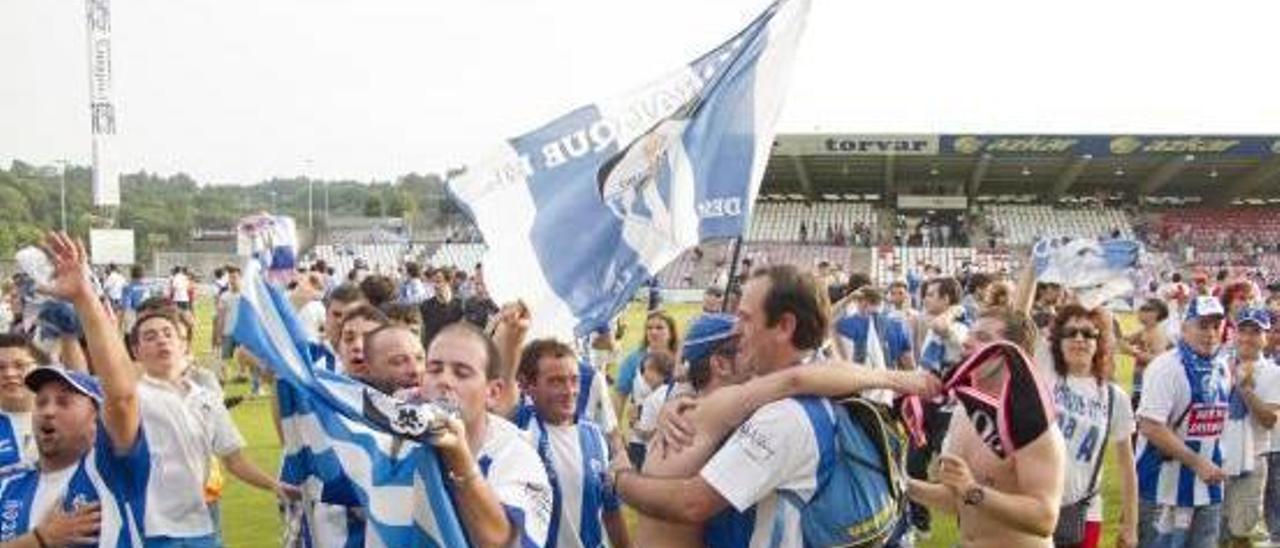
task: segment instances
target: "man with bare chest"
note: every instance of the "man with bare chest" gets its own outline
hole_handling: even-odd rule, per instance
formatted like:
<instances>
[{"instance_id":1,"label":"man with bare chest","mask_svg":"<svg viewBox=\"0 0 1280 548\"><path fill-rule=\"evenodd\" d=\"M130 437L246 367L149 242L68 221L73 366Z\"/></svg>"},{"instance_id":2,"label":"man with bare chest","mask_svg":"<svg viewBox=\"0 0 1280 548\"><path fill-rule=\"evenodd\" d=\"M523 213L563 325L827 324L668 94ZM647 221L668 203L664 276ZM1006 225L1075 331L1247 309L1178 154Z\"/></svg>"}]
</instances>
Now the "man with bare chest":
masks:
<instances>
[{"instance_id":1,"label":"man with bare chest","mask_svg":"<svg viewBox=\"0 0 1280 548\"><path fill-rule=\"evenodd\" d=\"M973 363L971 384L963 388L969 395L953 415L936 467L935 482L910 480L908 494L915 502L957 515L962 546L1007 548L1053 546L1052 537L1057 521L1065 467L1065 445L1044 402L1048 401L1028 359L1007 343L987 346L996 341L1010 341L1020 343L1034 341L1034 327L1029 317L998 309L984 314L973 326L965 349Z\"/></svg>"}]
</instances>

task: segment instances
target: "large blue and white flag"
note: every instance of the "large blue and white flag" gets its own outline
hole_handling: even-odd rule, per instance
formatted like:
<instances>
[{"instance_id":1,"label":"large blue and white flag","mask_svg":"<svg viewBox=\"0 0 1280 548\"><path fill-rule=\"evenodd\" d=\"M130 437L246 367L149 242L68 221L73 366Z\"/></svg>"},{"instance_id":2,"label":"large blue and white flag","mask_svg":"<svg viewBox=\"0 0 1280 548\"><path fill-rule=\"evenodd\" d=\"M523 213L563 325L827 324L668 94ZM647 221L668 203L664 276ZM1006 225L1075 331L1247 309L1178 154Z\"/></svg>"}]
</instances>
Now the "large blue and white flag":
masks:
<instances>
[{"instance_id":1,"label":"large blue and white flag","mask_svg":"<svg viewBox=\"0 0 1280 548\"><path fill-rule=\"evenodd\" d=\"M1042 239L1033 246L1033 260L1037 282L1057 284L1073 291L1081 304L1087 308L1093 308L1105 304L1114 299L1130 295L1135 289L1129 270L1138 265L1143 249L1139 242L1124 239L1100 240L1085 238Z\"/></svg>"},{"instance_id":2,"label":"large blue and white flag","mask_svg":"<svg viewBox=\"0 0 1280 548\"><path fill-rule=\"evenodd\" d=\"M484 260L486 282L498 303L523 298L533 311L536 332L561 335L569 327L580 337L610 322L638 287L681 253L703 240L742 235L768 159L794 55L810 0L778 0L731 39L696 60L630 94L581 107L529 133L507 140L488 156L448 182L452 196L474 219L490 248Z\"/></svg>"},{"instance_id":3,"label":"large blue and white flag","mask_svg":"<svg viewBox=\"0 0 1280 548\"><path fill-rule=\"evenodd\" d=\"M284 473L286 481L313 478L323 483L324 502L362 508L366 520L363 546L464 546L466 541L444 482L439 461L432 447L412 440L421 440L439 412L431 406L402 403L348 377L314 366L312 348L283 291L266 283L260 262L251 260L246 263L240 303L232 332L233 338L273 371L277 378L286 463ZM326 545L347 546L352 539L324 539Z\"/></svg>"}]
</instances>

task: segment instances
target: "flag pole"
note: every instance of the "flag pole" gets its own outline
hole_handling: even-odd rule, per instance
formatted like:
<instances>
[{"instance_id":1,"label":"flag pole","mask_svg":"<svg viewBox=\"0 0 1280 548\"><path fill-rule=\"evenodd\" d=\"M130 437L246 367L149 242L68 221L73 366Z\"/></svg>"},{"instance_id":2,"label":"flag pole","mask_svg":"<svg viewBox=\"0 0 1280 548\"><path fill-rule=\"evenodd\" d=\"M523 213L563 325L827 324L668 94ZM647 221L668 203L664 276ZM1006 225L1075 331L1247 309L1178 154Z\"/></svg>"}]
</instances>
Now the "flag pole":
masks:
<instances>
[{"instance_id":1,"label":"flag pole","mask_svg":"<svg viewBox=\"0 0 1280 548\"><path fill-rule=\"evenodd\" d=\"M724 313L728 311L729 297L736 284L737 273L742 247L742 235L734 238L732 257L728 278L726 281L722 301L721 312Z\"/></svg>"}]
</instances>

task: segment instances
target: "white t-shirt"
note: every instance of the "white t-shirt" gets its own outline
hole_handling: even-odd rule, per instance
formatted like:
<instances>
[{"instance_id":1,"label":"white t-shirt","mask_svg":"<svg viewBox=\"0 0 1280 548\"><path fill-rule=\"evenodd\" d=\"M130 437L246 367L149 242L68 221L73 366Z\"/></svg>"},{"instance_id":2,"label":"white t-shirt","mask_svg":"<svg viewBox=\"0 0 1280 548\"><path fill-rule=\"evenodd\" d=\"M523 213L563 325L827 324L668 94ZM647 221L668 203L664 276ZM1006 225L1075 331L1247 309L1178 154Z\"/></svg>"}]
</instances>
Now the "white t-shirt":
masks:
<instances>
[{"instance_id":1,"label":"white t-shirt","mask_svg":"<svg viewBox=\"0 0 1280 548\"><path fill-rule=\"evenodd\" d=\"M190 281L188 277L180 273L172 276L170 282L170 286L173 294L171 299L175 302L190 302L190 297L189 293L190 285Z\"/></svg>"},{"instance_id":2,"label":"white t-shirt","mask_svg":"<svg viewBox=\"0 0 1280 548\"><path fill-rule=\"evenodd\" d=\"M1267 453L1280 452L1280 420L1267 434L1267 442L1259 444L1259 453ZM1277 363L1273 357L1267 361L1272 365L1268 368L1273 370L1280 369L1280 363ZM1263 396L1261 389L1261 384L1256 384L1259 396L1268 402L1273 401ZM1275 385L1280 383L1271 383Z\"/></svg>"},{"instance_id":3,"label":"white t-shirt","mask_svg":"<svg viewBox=\"0 0 1280 548\"><path fill-rule=\"evenodd\" d=\"M1062 504L1071 504L1083 499L1088 493L1095 467L1106 452L1100 446L1106 428L1107 445L1113 446L1118 443L1129 444L1136 427L1129 396L1117 386L1100 385L1094 377L1061 377L1055 374L1046 378L1051 380L1058 425L1065 441L1067 462ZM1102 496L1095 496L1090 506L1088 516L1091 521L1100 521L1102 517ZM1097 489L1104 485L1106 478L1100 475L1097 484ZM1108 418L1108 397L1114 397Z\"/></svg>"},{"instance_id":4,"label":"white t-shirt","mask_svg":"<svg viewBox=\"0 0 1280 548\"><path fill-rule=\"evenodd\" d=\"M8 299L6 295L0 295L0 332L6 333L11 331L14 318L13 313L8 304Z\"/></svg>"},{"instance_id":5,"label":"white t-shirt","mask_svg":"<svg viewBox=\"0 0 1280 548\"><path fill-rule=\"evenodd\" d=\"M969 338L969 326L962 321L952 321L951 326L947 330L947 336L943 337L925 325L924 342L920 343L920 366L933 371L940 371L959 363L964 355L964 339ZM931 324L934 318L929 318Z\"/></svg>"},{"instance_id":6,"label":"white t-shirt","mask_svg":"<svg viewBox=\"0 0 1280 548\"><path fill-rule=\"evenodd\" d=\"M832 421L832 409L826 400L815 398L792 398L773 402L762 407L738 428L701 470L700 476L740 513L754 507L754 522L746 526L751 527L750 546L801 546L800 508L784 500L779 493L785 490L797 496L801 502L808 502L816 492L821 451L810 412L821 420Z\"/></svg>"},{"instance_id":7,"label":"white t-shirt","mask_svg":"<svg viewBox=\"0 0 1280 548\"><path fill-rule=\"evenodd\" d=\"M66 493L72 477L79 467L73 464L57 471L41 473L32 502L31 517L38 517L38 521L33 525L38 525L48 514Z\"/></svg>"},{"instance_id":8,"label":"white t-shirt","mask_svg":"<svg viewBox=\"0 0 1280 548\"><path fill-rule=\"evenodd\" d=\"M583 418L596 424L606 434L611 434L617 429L618 419L612 401L608 396L609 392L606 376L601 370L597 369L592 380Z\"/></svg>"},{"instance_id":9,"label":"white t-shirt","mask_svg":"<svg viewBox=\"0 0 1280 548\"><path fill-rule=\"evenodd\" d=\"M229 289L223 293L218 299L217 309L222 316L223 335L230 336L234 327L236 318L238 314L240 293Z\"/></svg>"},{"instance_id":10,"label":"white t-shirt","mask_svg":"<svg viewBox=\"0 0 1280 548\"><path fill-rule=\"evenodd\" d=\"M486 481L493 490L522 538L515 539L513 546L545 546L549 532L553 506L553 495L544 467L527 433L522 431L510 422L496 415L489 414L485 439L477 460ZM522 521L514 522L517 517Z\"/></svg>"},{"instance_id":11,"label":"white t-shirt","mask_svg":"<svg viewBox=\"0 0 1280 548\"><path fill-rule=\"evenodd\" d=\"M636 417L636 424L643 416L643 411L644 405L649 395L653 392L654 388L650 387L640 372L638 372L630 396L631 410L632 416ZM645 441L635 434L635 430L632 429L628 438L631 443L645 443Z\"/></svg>"},{"instance_id":12,"label":"white t-shirt","mask_svg":"<svg viewBox=\"0 0 1280 548\"><path fill-rule=\"evenodd\" d=\"M317 300L312 300L303 305L298 312L298 316L299 320L307 334L308 340L312 342L318 342L321 340L322 332L326 314L325 308L322 302Z\"/></svg>"},{"instance_id":13,"label":"white t-shirt","mask_svg":"<svg viewBox=\"0 0 1280 548\"><path fill-rule=\"evenodd\" d=\"M106 277L104 284L104 289L109 299L119 302L122 299L124 286L126 285L127 281L124 276L117 272L113 272Z\"/></svg>"},{"instance_id":14,"label":"white t-shirt","mask_svg":"<svg viewBox=\"0 0 1280 548\"><path fill-rule=\"evenodd\" d=\"M1273 446L1273 435L1248 413L1247 407L1233 395L1221 440L1224 473L1234 476L1256 470L1256 456L1266 452ZM1280 404L1280 368L1269 360L1262 359L1255 363L1254 382L1256 396L1265 403ZM1238 373L1238 366L1232 373L1233 379Z\"/></svg>"},{"instance_id":15,"label":"white t-shirt","mask_svg":"<svg viewBox=\"0 0 1280 548\"><path fill-rule=\"evenodd\" d=\"M185 379L180 380L186 390L185 395L173 384L144 375L138 381L138 393L141 404L142 424L147 433L151 457L151 480L147 486L147 510L144 517L144 527L148 537L160 536L185 537L206 535L213 532L213 524L203 497L203 489L208 478L210 457L230 455L244 447L245 443L223 402L217 394Z\"/></svg>"},{"instance_id":16,"label":"white t-shirt","mask_svg":"<svg viewBox=\"0 0 1280 548\"><path fill-rule=\"evenodd\" d=\"M645 399L643 405L639 408L640 414L634 430L652 433L658 428L658 420L662 407L670 398L676 389L674 383L661 385L653 390Z\"/></svg>"}]
</instances>

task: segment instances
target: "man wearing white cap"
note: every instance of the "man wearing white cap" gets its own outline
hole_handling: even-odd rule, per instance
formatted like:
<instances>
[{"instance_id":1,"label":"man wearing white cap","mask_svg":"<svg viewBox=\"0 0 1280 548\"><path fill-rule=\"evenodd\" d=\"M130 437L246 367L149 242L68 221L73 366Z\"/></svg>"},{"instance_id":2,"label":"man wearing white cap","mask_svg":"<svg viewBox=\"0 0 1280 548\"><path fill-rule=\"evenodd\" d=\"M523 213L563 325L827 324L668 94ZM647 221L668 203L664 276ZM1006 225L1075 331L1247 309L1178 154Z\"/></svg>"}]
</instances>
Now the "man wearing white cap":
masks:
<instances>
[{"instance_id":1,"label":"man wearing white cap","mask_svg":"<svg viewBox=\"0 0 1280 548\"><path fill-rule=\"evenodd\" d=\"M0 484L0 541L11 547L40 547L90 544L104 547L143 546L138 524L146 509L144 496L151 466L146 438L141 428L136 378L124 345L107 310L94 294L83 245L60 233L47 236L45 243L56 271L51 286L43 289L49 294L73 303L84 327L90 359L98 378L59 367L38 367L26 375L25 383L36 395L33 423L39 455L36 466L6 477Z\"/></svg>"},{"instance_id":2,"label":"man wearing white cap","mask_svg":"<svg viewBox=\"0 0 1280 548\"><path fill-rule=\"evenodd\" d=\"M1230 370L1218 355L1225 312L1217 299L1206 294L1191 299L1183 319L1180 340L1175 348L1155 358L1144 372L1144 394L1137 412L1139 436L1137 468L1140 500L1139 546L1212 547L1218 542L1225 478L1220 441L1228 415L1228 396L1231 387Z\"/></svg>"}]
</instances>

